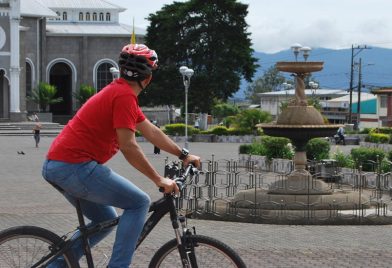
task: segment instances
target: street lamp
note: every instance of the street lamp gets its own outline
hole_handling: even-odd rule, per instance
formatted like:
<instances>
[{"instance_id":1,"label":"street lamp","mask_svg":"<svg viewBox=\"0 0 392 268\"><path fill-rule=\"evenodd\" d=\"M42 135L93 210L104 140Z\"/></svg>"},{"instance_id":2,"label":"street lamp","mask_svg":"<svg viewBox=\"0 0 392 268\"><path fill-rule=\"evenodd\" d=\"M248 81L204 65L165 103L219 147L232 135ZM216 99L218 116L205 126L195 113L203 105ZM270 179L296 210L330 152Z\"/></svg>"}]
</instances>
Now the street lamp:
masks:
<instances>
[{"instance_id":1,"label":"street lamp","mask_svg":"<svg viewBox=\"0 0 392 268\"><path fill-rule=\"evenodd\" d=\"M183 82L185 89L185 148L188 149L188 132L187 128L188 124L188 91L190 84L190 80L192 76L194 73L193 69L190 69L186 66L182 66L178 69L181 74L183 78Z\"/></svg>"},{"instance_id":2,"label":"street lamp","mask_svg":"<svg viewBox=\"0 0 392 268\"><path fill-rule=\"evenodd\" d=\"M292 45L291 48L295 56L295 60L297 61L297 58L301 48L302 48L302 45L298 43L296 43Z\"/></svg>"}]
</instances>

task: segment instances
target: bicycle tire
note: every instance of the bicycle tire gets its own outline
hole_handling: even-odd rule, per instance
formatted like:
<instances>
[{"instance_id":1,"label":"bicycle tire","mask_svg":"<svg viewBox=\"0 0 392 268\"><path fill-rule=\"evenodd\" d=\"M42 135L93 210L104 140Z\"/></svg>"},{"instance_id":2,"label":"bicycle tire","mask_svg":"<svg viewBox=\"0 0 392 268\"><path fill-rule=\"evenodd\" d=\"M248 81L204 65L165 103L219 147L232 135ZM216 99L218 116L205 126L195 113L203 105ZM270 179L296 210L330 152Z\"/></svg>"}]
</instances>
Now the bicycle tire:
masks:
<instances>
[{"instance_id":1,"label":"bicycle tire","mask_svg":"<svg viewBox=\"0 0 392 268\"><path fill-rule=\"evenodd\" d=\"M49 230L33 226L20 226L18 227L13 227L0 232L0 268L25 268L29 267L40 260L44 256L50 253L49 246L61 243L61 238ZM79 268L78 262L74 260L73 255L66 251L62 256L66 262L67 268Z\"/></svg>"},{"instance_id":2,"label":"bicycle tire","mask_svg":"<svg viewBox=\"0 0 392 268\"><path fill-rule=\"evenodd\" d=\"M213 238L201 235L193 235L191 239L192 239L196 246L195 248L195 252L199 268L221 267L228 268L246 268L245 264L238 254L226 244ZM154 255L149 265L149 268L171 268L182 267L181 259L177 247L177 242L175 238L162 246Z\"/></svg>"}]
</instances>

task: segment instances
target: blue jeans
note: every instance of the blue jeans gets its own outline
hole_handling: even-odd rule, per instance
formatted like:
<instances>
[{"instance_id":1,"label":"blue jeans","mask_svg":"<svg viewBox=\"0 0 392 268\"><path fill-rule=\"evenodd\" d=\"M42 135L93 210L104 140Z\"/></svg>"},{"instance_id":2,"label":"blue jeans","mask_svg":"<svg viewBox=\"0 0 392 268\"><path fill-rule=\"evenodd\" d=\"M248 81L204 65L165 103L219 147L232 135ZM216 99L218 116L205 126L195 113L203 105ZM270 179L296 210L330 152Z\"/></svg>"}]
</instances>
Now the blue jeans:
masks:
<instances>
[{"instance_id":1,"label":"blue jeans","mask_svg":"<svg viewBox=\"0 0 392 268\"><path fill-rule=\"evenodd\" d=\"M85 162L76 164L50 160L46 160L43 166L42 174L47 181L57 185L65 191L63 194L70 203L75 205L76 197L80 199L82 209L84 216L90 220L90 225L117 217L117 213L113 207L120 208L124 210L118 225L111 258L109 264L109 268L129 268L137 241L143 227L150 204L150 199L148 195L128 180L112 171L111 169L94 161ZM95 234L89 238L90 244L94 246L112 231L107 229ZM73 247L74 254L79 260L83 255L83 250L80 242ZM60 258L52 267L64 267L64 262Z\"/></svg>"}]
</instances>

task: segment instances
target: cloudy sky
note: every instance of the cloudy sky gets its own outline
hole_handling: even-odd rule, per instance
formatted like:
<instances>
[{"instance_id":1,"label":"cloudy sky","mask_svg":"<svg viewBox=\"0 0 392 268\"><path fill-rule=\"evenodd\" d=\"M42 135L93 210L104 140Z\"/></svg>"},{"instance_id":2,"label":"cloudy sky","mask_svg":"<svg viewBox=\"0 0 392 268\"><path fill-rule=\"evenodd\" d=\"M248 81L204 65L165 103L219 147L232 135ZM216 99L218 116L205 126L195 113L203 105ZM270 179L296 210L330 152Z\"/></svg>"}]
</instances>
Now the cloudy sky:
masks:
<instances>
[{"instance_id":1,"label":"cloudy sky","mask_svg":"<svg viewBox=\"0 0 392 268\"><path fill-rule=\"evenodd\" d=\"M287 49L294 43L299 43L305 46L339 49L351 47L351 45L365 44L373 46L392 48L392 0L240 0L239 1L249 5L249 13L246 19L249 26L254 49L261 52L272 53ZM144 19L150 14L159 10L166 4L172 4L173 0L108 0L111 2L128 9L120 15L120 22L131 25L133 16L137 27L148 27L148 21ZM186 0L176 0L181 3Z\"/></svg>"}]
</instances>

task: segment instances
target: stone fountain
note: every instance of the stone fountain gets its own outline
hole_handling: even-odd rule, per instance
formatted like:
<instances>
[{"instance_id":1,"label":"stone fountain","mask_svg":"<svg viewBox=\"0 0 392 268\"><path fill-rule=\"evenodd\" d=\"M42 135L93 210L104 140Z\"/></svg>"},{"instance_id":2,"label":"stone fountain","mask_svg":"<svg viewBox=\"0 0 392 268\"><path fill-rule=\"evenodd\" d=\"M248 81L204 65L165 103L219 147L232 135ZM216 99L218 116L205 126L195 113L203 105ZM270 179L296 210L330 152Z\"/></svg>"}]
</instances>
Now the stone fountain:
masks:
<instances>
[{"instance_id":1,"label":"stone fountain","mask_svg":"<svg viewBox=\"0 0 392 268\"><path fill-rule=\"evenodd\" d=\"M314 72L321 71L323 67L323 62L308 62L306 53L305 61L285 62L277 62L276 66L279 71L291 73L295 78L296 85L295 90L295 98L288 103L288 107L284 109L277 119L276 123L257 125L263 129L266 135L272 136L285 137L290 139L295 147L295 154L293 158L294 166L294 170L288 175L282 179L277 180L270 184L269 189L263 189L245 190L237 194L233 200L235 204L246 200L250 204L255 203L264 211L263 214L271 216L269 222L273 223L278 221L280 222L278 214L282 207L285 208L287 218L295 219L291 223L302 224L303 215L310 212L315 218L325 216L332 207L342 210L350 211L359 200L362 203L366 202L359 192L335 191L334 187L320 179L314 178L306 169L307 161L305 147L308 141L313 138L333 136L341 125L334 125L326 123L318 110L308 104L305 94L305 79L310 73ZM250 205L245 205L243 209L252 207ZM299 50L294 51L296 58ZM309 52L309 48L304 52Z\"/></svg>"},{"instance_id":2,"label":"stone fountain","mask_svg":"<svg viewBox=\"0 0 392 268\"><path fill-rule=\"evenodd\" d=\"M313 181L309 180L310 174L305 168L307 163L305 148L308 141L313 138L333 136L341 125L334 125L326 124L320 112L312 106L309 106L305 95L305 84L304 80L310 73L322 70L323 66L323 62L297 62L278 62L276 66L278 70L291 73L295 76L296 83L295 94L295 99L289 102L288 107L284 109L278 118L276 124L260 124L265 134L272 136L286 137L290 139L295 147L295 153L293 161L295 166L294 171L290 174L286 180L278 182L271 186L269 193L274 194L331 194L332 192L329 186L321 180ZM312 185L307 185L311 182Z\"/></svg>"}]
</instances>

